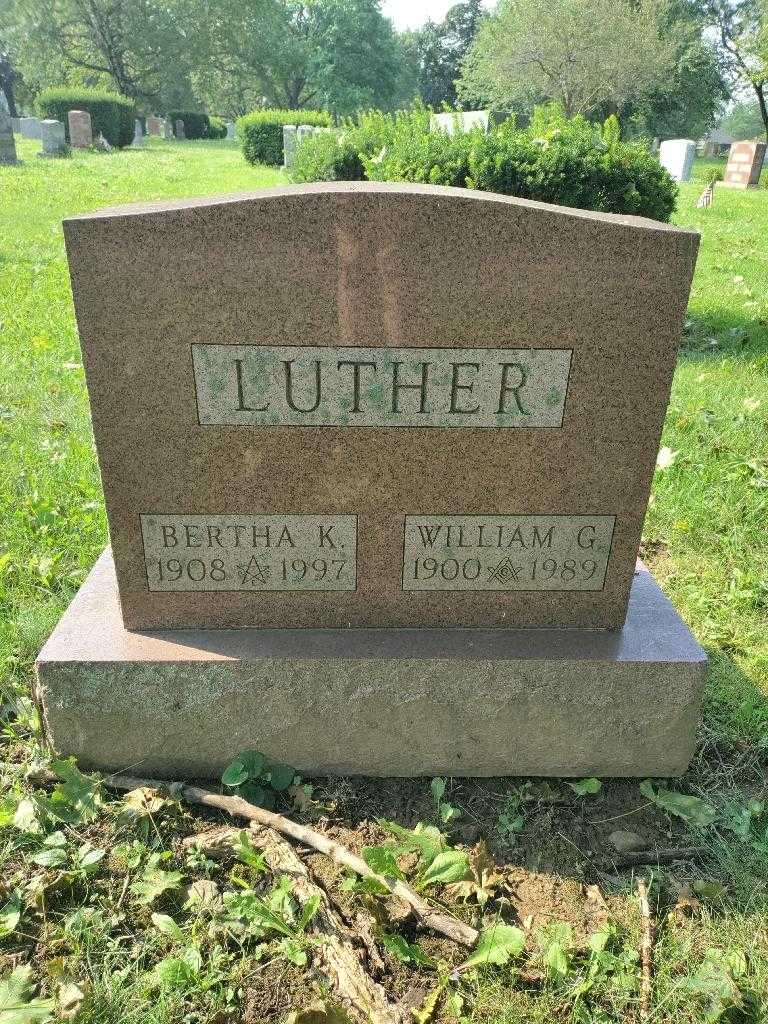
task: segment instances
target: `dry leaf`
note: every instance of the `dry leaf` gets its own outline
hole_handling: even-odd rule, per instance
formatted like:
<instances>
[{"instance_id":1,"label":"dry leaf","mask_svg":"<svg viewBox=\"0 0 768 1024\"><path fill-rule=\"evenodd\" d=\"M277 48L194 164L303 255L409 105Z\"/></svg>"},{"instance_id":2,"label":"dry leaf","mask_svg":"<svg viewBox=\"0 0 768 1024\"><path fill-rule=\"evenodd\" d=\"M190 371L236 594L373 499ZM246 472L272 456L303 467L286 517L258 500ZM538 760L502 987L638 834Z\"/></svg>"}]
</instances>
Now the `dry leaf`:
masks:
<instances>
[{"instance_id":1,"label":"dry leaf","mask_svg":"<svg viewBox=\"0 0 768 1024\"><path fill-rule=\"evenodd\" d=\"M673 465L679 453L674 451L669 446L664 446L659 451L657 456L656 465L657 470L665 470Z\"/></svg>"}]
</instances>

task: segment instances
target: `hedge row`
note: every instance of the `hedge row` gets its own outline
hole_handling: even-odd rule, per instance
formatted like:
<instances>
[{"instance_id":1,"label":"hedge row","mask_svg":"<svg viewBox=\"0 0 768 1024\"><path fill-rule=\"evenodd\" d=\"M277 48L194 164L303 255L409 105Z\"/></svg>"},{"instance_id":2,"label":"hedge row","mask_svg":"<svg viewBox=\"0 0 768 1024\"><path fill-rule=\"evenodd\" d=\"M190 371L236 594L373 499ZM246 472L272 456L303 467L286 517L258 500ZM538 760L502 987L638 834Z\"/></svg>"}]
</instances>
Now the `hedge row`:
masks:
<instances>
[{"instance_id":1,"label":"hedge row","mask_svg":"<svg viewBox=\"0 0 768 1024\"><path fill-rule=\"evenodd\" d=\"M245 115L237 121L237 134L242 143L243 153L247 161L252 164L261 163L279 166L283 160L283 125L295 125L328 126L332 123L330 114L325 111L266 109Z\"/></svg>"},{"instance_id":2,"label":"hedge row","mask_svg":"<svg viewBox=\"0 0 768 1024\"><path fill-rule=\"evenodd\" d=\"M223 120L198 111L180 110L170 110L167 115L175 132L177 120L183 120L185 128L185 138L189 140L204 139L220 139L226 137L226 126Z\"/></svg>"},{"instance_id":3,"label":"hedge row","mask_svg":"<svg viewBox=\"0 0 768 1024\"><path fill-rule=\"evenodd\" d=\"M122 96L103 90L73 87L52 87L41 92L37 97L36 106L42 118L59 120L64 126L66 137L69 142L68 111L73 110L86 110L90 114L94 140L100 133L113 147L124 147L133 142L136 112L134 102Z\"/></svg>"},{"instance_id":4,"label":"hedge row","mask_svg":"<svg viewBox=\"0 0 768 1024\"><path fill-rule=\"evenodd\" d=\"M642 144L621 142L615 117L602 127L579 117L568 120L556 108L539 108L526 129L518 129L513 118L485 133L481 128L451 134L429 131L429 111L419 107L393 115L375 111L362 114L356 122L346 124L340 131L309 137L298 147L292 175L294 181L347 180L409 181L472 188L590 210L644 216L667 222L675 208L678 186Z\"/></svg>"}]
</instances>

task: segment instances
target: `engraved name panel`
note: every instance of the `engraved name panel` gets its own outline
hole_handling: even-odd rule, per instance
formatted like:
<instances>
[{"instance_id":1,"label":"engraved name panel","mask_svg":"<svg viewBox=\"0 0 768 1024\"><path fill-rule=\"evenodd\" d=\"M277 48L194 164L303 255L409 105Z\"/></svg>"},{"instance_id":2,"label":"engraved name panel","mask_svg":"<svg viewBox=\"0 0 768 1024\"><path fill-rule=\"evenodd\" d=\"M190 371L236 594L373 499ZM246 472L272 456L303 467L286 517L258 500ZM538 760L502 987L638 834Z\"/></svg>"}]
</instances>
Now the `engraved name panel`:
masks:
<instances>
[{"instance_id":1,"label":"engraved name panel","mask_svg":"<svg viewBox=\"0 0 768 1024\"><path fill-rule=\"evenodd\" d=\"M593 591L603 589L616 517L607 515L433 516L410 515L405 517L404 538L403 589L413 591Z\"/></svg>"},{"instance_id":2,"label":"engraved name panel","mask_svg":"<svg viewBox=\"0 0 768 1024\"><path fill-rule=\"evenodd\" d=\"M199 421L201 425L425 427L562 428L572 349L537 349L223 345L192 344L192 357Z\"/></svg>"},{"instance_id":3,"label":"engraved name panel","mask_svg":"<svg viewBox=\"0 0 768 1024\"><path fill-rule=\"evenodd\" d=\"M353 515L294 515L142 514L140 517L148 587L153 592L248 591L354 591L356 587L357 516Z\"/></svg>"}]
</instances>

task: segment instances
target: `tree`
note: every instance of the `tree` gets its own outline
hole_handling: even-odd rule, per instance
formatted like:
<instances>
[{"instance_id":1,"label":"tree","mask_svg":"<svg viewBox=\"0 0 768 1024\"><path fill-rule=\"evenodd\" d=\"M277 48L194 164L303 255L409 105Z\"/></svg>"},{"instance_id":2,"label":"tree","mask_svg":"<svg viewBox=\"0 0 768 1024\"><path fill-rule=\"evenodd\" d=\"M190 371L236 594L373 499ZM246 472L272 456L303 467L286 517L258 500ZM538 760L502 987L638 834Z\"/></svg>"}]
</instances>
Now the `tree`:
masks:
<instances>
[{"instance_id":1,"label":"tree","mask_svg":"<svg viewBox=\"0 0 768 1024\"><path fill-rule=\"evenodd\" d=\"M668 32L668 0L552 0L502 0L496 13L482 21L476 39L463 63L459 94L463 99L486 98L497 107L529 107L543 99L559 102L568 116L590 113L606 103L615 109L661 87L673 69L678 43Z\"/></svg>"},{"instance_id":2,"label":"tree","mask_svg":"<svg viewBox=\"0 0 768 1024\"><path fill-rule=\"evenodd\" d=\"M669 14L669 30L678 42L678 48L669 78L662 86L621 109L622 122L631 124L635 130L652 137L684 137L696 139L703 137L714 125L725 102L730 96L730 89L724 77L720 60L713 44L704 34L705 24L700 11L693 0L673 0Z\"/></svg>"},{"instance_id":3,"label":"tree","mask_svg":"<svg viewBox=\"0 0 768 1024\"><path fill-rule=\"evenodd\" d=\"M14 69L10 55L5 48L0 38L0 90L3 94L11 117L18 117L18 112L16 102L16 87L20 79L18 72Z\"/></svg>"},{"instance_id":4,"label":"tree","mask_svg":"<svg viewBox=\"0 0 768 1024\"><path fill-rule=\"evenodd\" d=\"M178 81L194 59L194 33L186 33L190 0L142 0L141 4L126 0L10 0L3 20L17 39L17 51L30 68L32 78L40 84L48 84L52 77L44 70L47 64L58 70L53 81L62 82L62 67L68 71L66 78L92 84L106 84L132 99L157 97L168 80Z\"/></svg>"},{"instance_id":5,"label":"tree","mask_svg":"<svg viewBox=\"0 0 768 1024\"><path fill-rule=\"evenodd\" d=\"M232 113L242 113L242 106L269 105L299 109L305 107L327 107L337 113L350 113L359 107L388 104L398 87L402 50L388 19L383 18L378 0L257 0L211 0L213 15L209 23L209 56L205 66L193 76L206 95L226 95Z\"/></svg>"},{"instance_id":6,"label":"tree","mask_svg":"<svg viewBox=\"0 0 768 1024\"><path fill-rule=\"evenodd\" d=\"M735 84L753 93L759 108L764 133L768 140L768 8L763 0L702 0L700 5L703 15L715 32L719 49L727 70Z\"/></svg>"},{"instance_id":7,"label":"tree","mask_svg":"<svg viewBox=\"0 0 768 1024\"><path fill-rule=\"evenodd\" d=\"M759 106L756 100L746 102L738 102L724 118L719 127L727 134L736 139L751 139L763 131L763 122Z\"/></svg>"},{"instance_id":8,"label":"tree","mask_svg":"<svg viewBox=\"0 0 768 1024\"><path fill-rule=\"evenodd\" d=\"M441 23L427 22L416 34L419 63L418 88L422 100L430 106L439 107L445 104L451 107L457 107L456 82L460 76L462 63L475 37L480 22L485 15L480 0L468 0L451 7Z\"/></svg>"}]
</instances>

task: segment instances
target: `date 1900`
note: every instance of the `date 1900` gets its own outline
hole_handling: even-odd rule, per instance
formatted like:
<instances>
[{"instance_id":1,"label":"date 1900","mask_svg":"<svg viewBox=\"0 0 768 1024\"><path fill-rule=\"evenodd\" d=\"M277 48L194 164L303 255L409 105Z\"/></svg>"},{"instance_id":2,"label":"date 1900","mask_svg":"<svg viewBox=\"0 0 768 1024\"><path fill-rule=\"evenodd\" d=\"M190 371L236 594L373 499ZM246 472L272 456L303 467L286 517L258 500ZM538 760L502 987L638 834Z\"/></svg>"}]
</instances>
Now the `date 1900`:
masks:
<instances>
[{"instance_id":1,"label":"date 1900","mask_svg":"<svg viewBox=\"0 0 768 1024\"><path fill-rule=\"evenodd\" d=\"M569 558L559 561L554 558L534 559L526 565L517 565L509 558L494 566L483 566L479 558L458 559L454 558L438 559L434 557L414 558L412 577L414 581L433 580L437 577L449 583L460 579L470 582L478 580L483 576L487 581L502 584L517 583L523 590L525 582L548 581L558 579L567 584L576 580L585 581L591 580L599 569L595 559L580 560Z\"/></svg>"}]
</instances>

